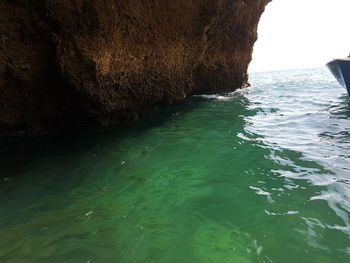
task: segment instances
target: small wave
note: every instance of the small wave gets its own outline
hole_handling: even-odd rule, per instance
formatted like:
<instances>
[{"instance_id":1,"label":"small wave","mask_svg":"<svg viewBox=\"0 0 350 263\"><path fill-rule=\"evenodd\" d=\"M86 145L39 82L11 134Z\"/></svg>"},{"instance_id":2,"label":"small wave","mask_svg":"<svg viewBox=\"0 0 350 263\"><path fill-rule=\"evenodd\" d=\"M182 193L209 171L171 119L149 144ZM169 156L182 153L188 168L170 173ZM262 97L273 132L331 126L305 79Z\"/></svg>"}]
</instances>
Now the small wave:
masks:
<instances>
[{"instance_id":1,"label":"small wave","mask_svg":"<svg viewBox=\"0 0 350 263\"><path fill-rule=\"evenodd\" d=\"M233 99L236 98L237 95L239 95L243 94L244 89L236 89L238 90L225 94L205 94L193 95L193 97L201 98L206 99L213 100L228 101Z\"/></svg>"}]
</instances>

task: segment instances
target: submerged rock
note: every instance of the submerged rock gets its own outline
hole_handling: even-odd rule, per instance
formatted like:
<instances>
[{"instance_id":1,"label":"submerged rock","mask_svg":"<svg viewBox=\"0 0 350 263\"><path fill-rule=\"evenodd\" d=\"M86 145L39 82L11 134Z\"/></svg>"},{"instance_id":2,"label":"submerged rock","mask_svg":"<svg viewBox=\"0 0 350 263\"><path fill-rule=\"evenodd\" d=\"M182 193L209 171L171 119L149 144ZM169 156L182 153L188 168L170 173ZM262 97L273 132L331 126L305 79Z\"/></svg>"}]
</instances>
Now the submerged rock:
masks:
<instances>
[{"instance_id":1,"label":"submerged rock","mask_svg":"<svg viewBox=\"0 0 350 263\"><path fill-rule=\"evenodd\" d=\"M109 0L0 0L0 129L2 133L24 131L34 132L83 124L116 125L126 121L133 120L157 104L181 102L187 95L232 91L247 83L247 68L250 61L254 42L257 38L257 26L260 16L269 0L199 0L195 1L181 0L174 1L156 0L145 1L137 0L123 1Z\"/></svg>"}]
</instances>

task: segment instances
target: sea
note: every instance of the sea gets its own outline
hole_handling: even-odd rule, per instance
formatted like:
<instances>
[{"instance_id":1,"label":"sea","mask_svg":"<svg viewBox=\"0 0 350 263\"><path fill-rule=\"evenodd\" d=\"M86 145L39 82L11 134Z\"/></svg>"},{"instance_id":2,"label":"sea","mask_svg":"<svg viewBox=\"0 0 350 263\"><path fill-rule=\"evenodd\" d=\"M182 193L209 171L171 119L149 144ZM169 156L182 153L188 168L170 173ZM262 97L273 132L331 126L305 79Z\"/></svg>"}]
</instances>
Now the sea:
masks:
<instances>
[{"instance_id":1,"label":"sea","mask_svg":"<svg viewBox=\"0 0 350 263\"><path fill-rule=\"evenodd\" d=\"M307 263L350 262L350 101L345 89L336 82L326 68L256 73L250 74L251 87L226 94L192 96L180 105L160 106L143 119L123 129L91 130L19 140L0 144L0 262L48 262L53 263L146 262L193 263L260 262Z\"/></svg>"}]
</instances>

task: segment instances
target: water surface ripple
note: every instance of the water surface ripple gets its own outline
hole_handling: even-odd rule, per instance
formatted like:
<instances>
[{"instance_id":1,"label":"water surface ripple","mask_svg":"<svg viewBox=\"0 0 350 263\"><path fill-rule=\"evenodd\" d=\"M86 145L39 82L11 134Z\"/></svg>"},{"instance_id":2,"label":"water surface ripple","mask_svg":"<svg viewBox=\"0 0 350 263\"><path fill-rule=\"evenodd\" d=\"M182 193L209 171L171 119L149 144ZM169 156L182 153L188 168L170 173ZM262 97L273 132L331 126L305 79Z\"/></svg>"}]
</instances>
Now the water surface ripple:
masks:
<instances>
[{"instance_id":1,"label":"water surface ripple","mask_svg":"<svg viewBox=\"0 0 350 263\"><path fill-rule=\"evenodd\" d=\"M82 134L24 141L3 145L0 150L0 262L231 262L350 262L350 103L346 93L325 69L259 73L251 74L251 88L229 94L193 97L181 106L160 108L149 118L123 131L89 132Z\"/></svg>"}]
</instances>

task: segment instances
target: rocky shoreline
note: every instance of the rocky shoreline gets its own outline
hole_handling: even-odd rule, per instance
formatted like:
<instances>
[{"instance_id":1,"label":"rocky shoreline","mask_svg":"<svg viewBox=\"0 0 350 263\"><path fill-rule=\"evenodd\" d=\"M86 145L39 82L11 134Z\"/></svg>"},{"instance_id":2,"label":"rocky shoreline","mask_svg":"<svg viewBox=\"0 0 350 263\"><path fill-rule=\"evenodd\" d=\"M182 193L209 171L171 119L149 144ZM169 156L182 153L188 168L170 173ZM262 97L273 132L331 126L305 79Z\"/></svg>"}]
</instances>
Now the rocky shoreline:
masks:
<instances>
[{"instance_id":1,"label":"rocky shoreline","mask_svg":"<svg viewBox=\"0 0 350 263\"><path fill-rule=\"evenodd\" d=\"M254 43L257 38L257 24L264 9L269 0L244 0L156 1L78 0L0 0L0 106L0 134L36 134L52 130L85 125L114 126L137 119L156 105L178 103L189 95L232 91L247 83L247 69L250 61Z\"/></svg>"}]
</instances>

